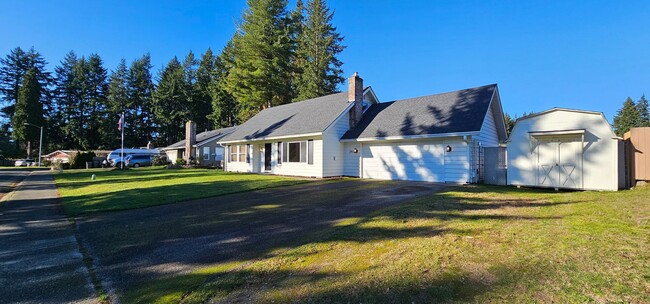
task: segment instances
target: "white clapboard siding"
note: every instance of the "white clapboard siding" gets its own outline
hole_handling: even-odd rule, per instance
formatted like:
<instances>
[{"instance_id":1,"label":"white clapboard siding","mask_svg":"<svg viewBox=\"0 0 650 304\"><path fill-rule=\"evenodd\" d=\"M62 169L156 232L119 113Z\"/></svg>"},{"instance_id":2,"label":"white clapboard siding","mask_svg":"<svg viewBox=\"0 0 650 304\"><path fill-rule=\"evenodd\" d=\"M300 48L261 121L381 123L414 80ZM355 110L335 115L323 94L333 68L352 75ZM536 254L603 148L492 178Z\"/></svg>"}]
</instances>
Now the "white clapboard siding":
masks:
<instances>
[{"instance_id":1,"label":"white clapboard siding","mask_svg":"<svg viewBox=\"0 0 650 304\"><path fill-rule=\"evenodd\" d=\"M345 173L346 159L346 152L345 145L339 141L341 138L349 128L349 115L347 111L336 120L324 131L323 136L323 176L326 177L350 175ZM358 170L354 176L358 176Z\"/></svg>"},{"instance_id":2,"label":"white clapboard siding","mask_svg":"<svg viewBox=\"0 0 650 304\"><path fill-rule=\"evenodd\" d=\"M499 143L498 135L493 113L492 109L491 111L492 106L490 106L490 110L488 110L482 125L479 135L477 135L475 139L478 140L483 147L497 147Z\"/></svg>"}]
</instances>

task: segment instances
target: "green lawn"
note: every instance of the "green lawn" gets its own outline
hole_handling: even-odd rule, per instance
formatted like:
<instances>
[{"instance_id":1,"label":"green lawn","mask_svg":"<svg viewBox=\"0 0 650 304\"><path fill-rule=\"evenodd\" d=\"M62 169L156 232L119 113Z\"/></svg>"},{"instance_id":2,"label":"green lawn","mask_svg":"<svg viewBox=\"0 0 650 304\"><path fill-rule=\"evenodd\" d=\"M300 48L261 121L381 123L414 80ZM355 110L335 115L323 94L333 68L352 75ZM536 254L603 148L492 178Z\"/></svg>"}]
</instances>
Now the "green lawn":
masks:
<instances>
[{"instance_id":1,"label":"green lawn","mask_svg":"<svg viewBox=\"0 0 650 304\"><path fill-rule=\"evenodd\" d=\"M186 303L220 302L303 303L412 303L453 302L581 303L590 302L650 303L650 187L618 192L558 192L500 187L478 186L458 188L379 211L362 218L350 218L306 239L301 246L270 252L255 260L244 260L219 264L185 275L168 278L132 291L122 300L127 303L179 302Z\"/></svg>"},{"instance_id":2,"label":"green lawn","mask_svg":"<svg viewBox=\"0 0 650 304\"><path fill-rule=\"evenodd\" d=\"M67 214L72 216L84 213L139 208L246 191L304 183L309 180L268 175L229 173L212 169L167 169L159 167L144 168L125 170L108 170L104 169L78 170L70 170L54 174L55 181L62 199L63 206ZM92 174L96 174L96 180L91 179Z\"/></svg>"}]
</instances>

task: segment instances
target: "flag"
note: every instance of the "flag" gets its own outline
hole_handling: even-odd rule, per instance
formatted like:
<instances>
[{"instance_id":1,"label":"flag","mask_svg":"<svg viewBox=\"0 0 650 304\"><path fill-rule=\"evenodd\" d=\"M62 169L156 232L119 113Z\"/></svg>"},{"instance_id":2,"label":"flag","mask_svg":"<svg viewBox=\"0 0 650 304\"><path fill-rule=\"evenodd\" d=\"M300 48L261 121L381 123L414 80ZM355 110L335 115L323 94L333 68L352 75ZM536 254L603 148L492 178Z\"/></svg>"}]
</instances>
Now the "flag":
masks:
<instances>
[{"instance_id":1,"label":"flag","mask_svg":"<svg viewBox=\"0 0 650 304\"><path fill-rule=\"evenodd\" d=\"M122 131L122 130L124 123L124 114L123 112L120 116L118 123L118 130Z\"/></svg>"}]
</instances>

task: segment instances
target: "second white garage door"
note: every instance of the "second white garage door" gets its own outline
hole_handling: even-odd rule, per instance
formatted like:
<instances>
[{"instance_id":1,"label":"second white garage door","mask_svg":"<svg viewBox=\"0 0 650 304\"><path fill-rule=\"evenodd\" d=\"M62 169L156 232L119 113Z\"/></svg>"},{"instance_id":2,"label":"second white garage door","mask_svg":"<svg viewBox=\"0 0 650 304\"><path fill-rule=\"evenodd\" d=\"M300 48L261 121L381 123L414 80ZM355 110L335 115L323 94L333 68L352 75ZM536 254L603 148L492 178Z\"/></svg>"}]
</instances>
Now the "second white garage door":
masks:
<instances>
[{"instance_id":1,"label":"second white garage door","mask_svg":"<svg viewBox=\"0 0 650 304\"><path fill-rule=\"evenodd\" d=\"M444 155L444 144L409 144L399 143L387 144L383 144L374 144L364 145L362 151L362 177L367 178L390 180L406 180L436 182L444 182L445 178Z\"/></svg>"}]
</instances>

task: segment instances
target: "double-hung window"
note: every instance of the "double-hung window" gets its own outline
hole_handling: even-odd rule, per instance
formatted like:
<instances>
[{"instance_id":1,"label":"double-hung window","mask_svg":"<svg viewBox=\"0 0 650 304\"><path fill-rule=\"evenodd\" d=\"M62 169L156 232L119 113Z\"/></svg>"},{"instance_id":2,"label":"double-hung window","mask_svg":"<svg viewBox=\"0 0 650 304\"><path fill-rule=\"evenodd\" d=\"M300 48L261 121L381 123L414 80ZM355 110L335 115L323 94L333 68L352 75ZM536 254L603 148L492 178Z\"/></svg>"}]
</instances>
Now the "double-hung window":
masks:
<instances>
[{"instance_id":1,"label":"double-hung window","mask_svg":"<svg viewBox=\"0 0 650 304\"><path fill-rule=\"evenodd\" d=\"M281 161L288 163L304 163L313 164L313 140L306 140L308 141L303 141L285 142L281 143Z\"/></svg>"},{"instance_id":2,"label":"double-hung window","mask_svg":"<svg viewBox=\"0 0 650 304\"><path fill-rule=\"evenodd\" d=\"M234 145L230 146L230 151L229 156L230 162L243 162L247 161L246 154L246 149L247 145Z\"/></svg>"}]
</instances>

